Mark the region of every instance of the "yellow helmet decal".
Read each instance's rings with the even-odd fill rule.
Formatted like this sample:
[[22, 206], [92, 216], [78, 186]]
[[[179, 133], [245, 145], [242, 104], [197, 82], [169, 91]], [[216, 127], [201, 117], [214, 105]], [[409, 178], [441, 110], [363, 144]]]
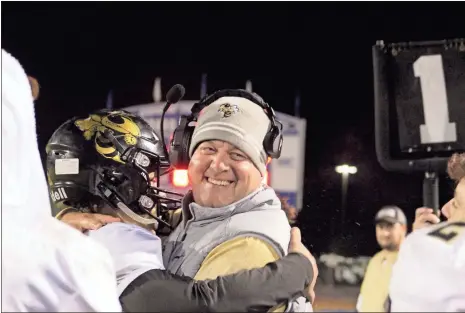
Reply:
[[83, 133], [84, 139], [89, 140], [94, 139], [96, 151], [104, 157], [111, 159], [117, 162], [124, 163], [120, 158], [120, 154], [116, 149], [113, 144], [106, 139], [102, 135], [107, 128], [113, 131], [115, 137], [119, 137], [123, 136], [125, 143], [130, 146], [136, 145], [141, 133], [139, 126], [134, 122], [122, 111], [112, 111], [114, 112], [104, 113], [101, 115], [95, 114], [91, 114], [88, 118], [84, 119], [76, 120], [75, 124]]

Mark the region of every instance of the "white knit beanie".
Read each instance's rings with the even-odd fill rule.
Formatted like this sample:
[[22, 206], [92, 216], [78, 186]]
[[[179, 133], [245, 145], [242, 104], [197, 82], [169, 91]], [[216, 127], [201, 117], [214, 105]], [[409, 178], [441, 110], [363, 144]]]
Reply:
[[245, 98], [239, 97], [221, 97], [203, 109], [200, 114], [197, 124], [193, 134], [189, 151], [190, 158], [201, 142], [211, 140], [221, 140], [230, 143], [245, 153], [259, 170], [263, 177], [266, 173], [266, 168], [267, 156], [263, 146], [263, 141], [265, 136], [269, 130], [270, 125], [270, 121], [263, 108], [257, 104]]

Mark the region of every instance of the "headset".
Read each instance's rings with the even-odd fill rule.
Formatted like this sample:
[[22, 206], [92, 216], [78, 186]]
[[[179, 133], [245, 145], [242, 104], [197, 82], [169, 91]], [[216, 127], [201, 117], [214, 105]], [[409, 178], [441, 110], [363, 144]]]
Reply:
[[270, 120], [270, 127], [263, 141], [263, 146], [266, 153], [271, 159], [278, 159], [281, 154], [283, 139], [282, 131], [283, 127], [282, 123], [277, 119], [274, 111], [271, 106], [267, 103], [257, 94], [241, 89], [224, 89], [216, 92], [203, 98], [192, 106], [190, 115], [181, 115], [178, 126], [175, 130], [170, 145], [169, 157], [171, 165], [175, 168], [180, 169], [187, 169], [189, 162], [189, 151], [191, 140], [200, 112], [209, 105], [220, 98], [225, 97], [239, 97], [247, 99], [262, 107]]

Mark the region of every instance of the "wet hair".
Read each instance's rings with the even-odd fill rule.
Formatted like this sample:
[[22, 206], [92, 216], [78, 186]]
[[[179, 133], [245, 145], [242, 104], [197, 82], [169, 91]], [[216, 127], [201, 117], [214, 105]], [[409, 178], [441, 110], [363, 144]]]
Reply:
[[448, 162], [447, 170], [449, 177], [455, 181], [457, 183], [459, 183], [462, 178], [465, 178], [465, 153], [461, 153], [461, 154], [456, 153], [451, 156], [451, 157]]

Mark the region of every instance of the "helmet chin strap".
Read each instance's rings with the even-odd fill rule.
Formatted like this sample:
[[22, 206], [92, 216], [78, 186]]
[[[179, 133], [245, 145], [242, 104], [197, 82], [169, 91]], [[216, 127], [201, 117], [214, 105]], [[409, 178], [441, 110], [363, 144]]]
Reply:
[[158, 222], [156, 218], [153, 217], [147, 218], [141, 216], [132, 211], [117, 195], [117, 194], [107, 187], [105, 185], [103, 182], [98, 182], [97, 187], [100, 191], [103, 197], [115, 208], [120, 210], [127, 216], [136, 222], [147, 226], [151, 225], [158, 226]]
[[152, 218], [146, 218], [139, 215], [135, 213], [121, 201], [118, 201], [116, 204], [117, 208], [123, 212], [123, 213], [136, 222], [143, 225], [147, 225], [148, 226], [153, 225], [155, 229], [158, 228], [158, 222], [156, 219]]
[[151, 211], [154, 206], [154, 201], [148, 196], [144, 195], [140, 195], [138, 201], [139, 208], [143, 210], [149, 217], [144, 217], [136, 213], [123, 201], [118, 193], [107, 186], [102, 179], [104, 174], [99, 172], [96, 178], [97, 180], [95, 184], [97, 189], [102, 197], [108, 201], [114, 209], [119, 210], [129, 218], [135, 222], [141, 225], [146, 226], [150, 226], [156, 230], [161, 223], [169, 228], [174, 229], [171, 225], [155, 215]]

